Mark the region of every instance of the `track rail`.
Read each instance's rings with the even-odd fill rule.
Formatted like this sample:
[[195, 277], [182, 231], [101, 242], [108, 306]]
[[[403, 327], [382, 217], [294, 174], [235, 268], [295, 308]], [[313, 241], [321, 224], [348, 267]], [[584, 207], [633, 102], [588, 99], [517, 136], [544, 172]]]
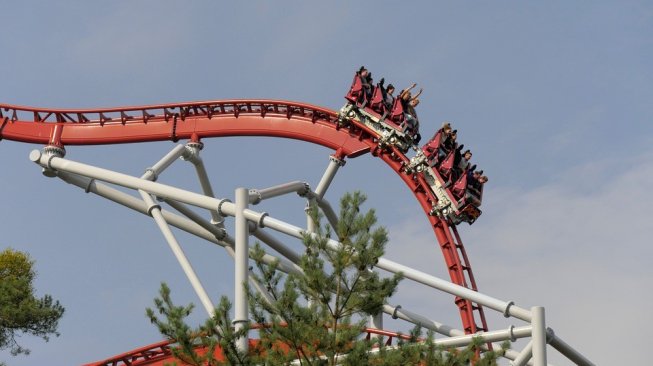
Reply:
[[[266, 136], [296, 139], [321, 145], [335, 150], [335, 156], [339, 158], [352, 158], [368, 153], [381, 159], [404, 181], [419, 202], [433, 229], [443, 255], [452, 282], [465, 287], [477, 290], [471, 266], [456, 228], [445, 220], [429, 214], [437, 199], [422, 176], [418, 174], [407, 174], [403, 168], [410, 160], [400, 151], [393, 146], [380, 147], [377, 133], [356, 121], [346, 126], [339, 126], [337, 111], [302, 103], [273, 100], [224, 100], [96, 109], [50, 109], [0, 104], [0, 139], [56, 146], [62, 148], [68, 145], [89, 145], [131, 143], [188, 139], [198, 141], [203, 138], [233, 136]], [[455, 299], [466, 334], [488, 329], [482, 307], [467, 300]]]

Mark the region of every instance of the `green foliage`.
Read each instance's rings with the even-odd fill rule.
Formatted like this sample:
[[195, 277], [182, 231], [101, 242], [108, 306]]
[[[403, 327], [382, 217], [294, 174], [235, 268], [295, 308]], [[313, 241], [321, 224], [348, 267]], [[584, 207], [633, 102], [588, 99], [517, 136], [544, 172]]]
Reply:
[[[236, 340], [246, 334], [247, 328], [237, 331], [232, 328], [229, 313], [231, 306], [227, 298], [223, 296], [212, 317], [206, 320], [205, 324], [196, 329], [192, 329], [183, 321], [191, 314], [193, 307], [192, 303], [186, 306], [175, 306], [170, 297], [170, 288], [162, 282], [160, 292], [160, 298], [155, 298], [156, 311], [146, 308], [146, 314], [152, 323], [156, 324], [161, 334], [177, 343], [177, 347], [172, 349], [173, 356], [187, 364], [195, 366], [206, 365], [212, 366], [225, 364], [213, 358], [216, 347], [221, 349], [229, 365], [252, 365], [249, 355], [243, 355], [238, 352], [235, 346]], [[204, 352], [199, 353], [196, 349], [199, 345]], [[161, 320], [156, 314], [165, 316], [165, 320]]]
[[[167, 319], [161, 321], [152, 309], [147, 309], [147, 315], [158, 327], [162, 334], [179, 344], [173, 352], [178, 359], [189, 365], [281, 365], [297, 359], [301, 365], [407, 365], [448, 366], [467, 365], [473, 360], [476, 365], [488, 366], [496, 364], [497, 353], [487, 352], [479, 359], [476, 353], [482, 343], [478, 340], [465, 349], [445, 350], [434, 345], [432, 332], [421, 340], [421, 328], [415, 327], [406, 339], [401, 339], [395, 347], [388, 347], [374, 341], [361, 339], [368, 316], [378, 314], [389, 297], [395, 292], [401, 276], [383, 278], [371, 269], [383, 254], [389, 236], [383, 227], [376, 227], [376, 217], [373, 210], [361, 213], [360, 208], [365, 201], [365, 196], [358, 192], [342, 197], [338, 223], [335, 228], [322, 224], [317, 209], [309, 212], [317, 227], [314, 233], [304, 233], [305, 252], [298, 264], [302, 272], [285, 274], [279, 271], [279, 263], [266, 264], [263, 260], [265, 253], [258, 243], [252, 249], [252, 258], [256, 265], [251, 277], [252, 286], [245, 284], [249, 298], [250, 313], [255, 322], [264, 325], [259, 331], [260, 343], [246, 355], [240, 354], [235, 347], [236, 340], [245, 333], [234, 333], [229, 317], [230, 304], [224, 297], [210, 320], [197, 329], [190, 329], [183, 321], [190, 313], [193, 306], [177, 307], [171, 302], [169, 289], [163, 283], [160, 298], [155, 299], [156, 310]], [[222, 349], [226, 359], [223, 364], [212, 356], [217, 346]], [[199, 353], [193, 348], [200, 344], [209, 351]], [[255, 292], [252, 287], [265, 290]], [[332, 237], [342, 244], [331, 241]]]
[[49, 295], [37, 299], [34, 294], [33, 281], [36, 277], [36, 273], [33, 268], [34, 262], [28, 254], [10, 249], [6, 249], [0, 253], [0, 349], [10, 349], [12, 355], [23, 354], [29, 354], [29, 350], [20, 346], [17, 342], [16, 337], [22, 334], [37, 336], [48, 342], [51, 335], [59, 336], [57, 330], [58, 322], [64, 312], [64, 308]]
[[[253, 275], [255, 281], [264, 284], [271, 298], [267, 298], [258, 292], [250, 292], [250, 309], [255, 322], [270, 324], [260, 331], [262, 346], [269, 351], [269, 357], [274, 357], [275, 362], [287, 362], [296, 358], [308, 365], [316, 364], [319, 357], [324, 356], [330, 365], [335, 365], [337, 355], [349, 353], [367, 324], [364, 316], [378, 314], [389, 296], [396, 290], [400, 277], [382, 278], [370, 269], [384, 252], [384, 247], [388, 240], [387, 233], [383, 227], [375, 227], [376, 217], [373, 210], [360, 214], [360, 207], [365, 201], [364, 194], [357, 192], [344, 195], [340, 203], [341, 208], [337, 226], [333, 229], [328, 225], [322, 225], [316, 209], [309, 213], [316, 224], [315, 234], [308, 233], [304, 235], [305, 254], [301, 258], [299, 266], [304, 274], [293, 273], [282, 275], [274, 265], [270, 267], [261, 261], [264, 253], [260, 246], [255, 247], [253, 258], [256, 263], [257, 273]], [[334, 235], [342, 245], [336, 247], [328, 242]], [[280, 344], [288, 345], [291, 352], [274, 346]]]

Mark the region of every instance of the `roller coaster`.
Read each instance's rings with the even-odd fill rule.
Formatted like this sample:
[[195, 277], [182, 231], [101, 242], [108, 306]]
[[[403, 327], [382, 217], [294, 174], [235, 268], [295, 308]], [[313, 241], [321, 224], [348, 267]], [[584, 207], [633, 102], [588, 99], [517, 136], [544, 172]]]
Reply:
[[[543, 307], [522, 308], [510, 301], [499, 300], [479, 292], [469, 259], [456, 226], [462, 222], [473, 223], [480, 215], [480, 193], [474, 197], [455, 191], [457, 183], [445, 174], [451, 151], [444, 151], [445, 158], [435, 166], [429, 159], [426, 146], [433, 143], [437, 134], [421, 149], [416, 145], [415, 132], [407, 128], [396, 106], [389, 110], [378, 109], [378, 90], [368, 103], [361, 103], [356, 76], [346, 97], [347, 103], [339, 112], [305, 103], [275, 100], [220, 100], [95, 109], [52, 109], [0, 104], [0, 139], [43, 145], [42, 150], [33, 150], [29, 158], [42, 168], [44, 176], [59, 178], [82, 189], [153, 218], [192, 285], [206, 311], [211, 314], [214, 306], [171, 230], [171, 226], [223, 247], [236, 262], [234, 307], [236, 327], [249, 321], [245, 297], [239, 284], [248, 280], [249, 239], [252, 235], [273, 250], [263, 258], [269, 261], [279, 260], [281, 271], [294, 272], [299, 255], [266, 231], [273, 231], [297, 241], [313, 229], [310, 222], [301, 227], [284, 222], [267, 213], [252, 210], [251, 206], [268, 199], [295, 193], [306, 199], [307, 205], [318, 207], [332, 224], [337, 218], [325, 195], [332, 181], [346, 160], [366, 155], [380, 159], [402, 180], [419, 203], [442, 253], [450, 280], [444, 280], [385, 258], [380, 258], [376, 268], [393, 273], [402, 273], [405, 279], [453, 296], [462, 324], [461, 329], [439, 323], [399, 305], [386, 304], [382, 311], [393, 318], [416, 324], [445, 336], [435, 342], [444, 346], [465, 346], [475, 336], [483, 338], [486, 349], [493, 347], [493, 343], [521, 338], [532, 338], [523, 351], [508, 350], [505, 355], [513, 365], [546, 365], [546, 345], [552, 346], [577, 365], [593, 364], [545, 326]], [[262, 136], [293, 139], [324, 146], [332, 151], [324, 174], [313, 190], [307, 182], [291, 182], [263, 189], [237, 188], [233, 200], [215, 197], [200, 153], [206, 140], [229, 136]], [[170, 141], [177, 144], [163, 158], [139, 177], [132, 176], [67, 159], [65, 146], [143, 143], [155, 141]], [[88, 365], [156, 365], [171, 361], [170, 342], [161, 342]], [[202, 188], [201, 194], [157, 182], [159, 175], [180, 158], [193, 164]], [[486, 308], [527, 323], [523, 326], [493, 331], [489, 329], [485, 315]], [[381, 335], [392, 341], [398, 334], [383, 330], [383, 314], [370, 319], [368, 336]], [[188, 205], [207, 210], [208, 219], [189, 209]], [[117, 189], [113, 185], [134, 190], [140, 198]], [[225, 225], [225, 218], [233, 218], [234, 226]], [[247, 349], [247, 339], [240, 346]], [[173, 211], [162, 207], [165, 202]], [[329, 245], [338, 246], [339, 242], [333, 241]]]

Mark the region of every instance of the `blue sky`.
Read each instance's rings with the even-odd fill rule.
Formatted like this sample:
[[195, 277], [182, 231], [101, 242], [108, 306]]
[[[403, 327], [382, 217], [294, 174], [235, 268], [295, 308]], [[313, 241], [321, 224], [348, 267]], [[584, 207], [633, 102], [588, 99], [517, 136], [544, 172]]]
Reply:
[[[561, 336], [598, 364], [644, 364], [645, 339], [652, 325], [646, 304], [651, 303], [650, 188], [653, 183], [653, 70], [653, 5], [643, 2], [452, 3], [446, 2], [261, 2], [235, 3], [163, 1], [64, 2], [5, 2], [0, 47], [1, 102], [46, 107], [97, 107], [230, 98], [265, 98], [301, 101], [336, 109], [341, 106], [354, 69], [362, 65], [401, 88], [416, 81], [425, 89], [419, 109], [423, 136], [428, 136], [446, 119], [458, 127], [460, 140], [474, 152], [474, 160], [489, 176], [481, 220], [461, 230], [481, 291], [520, 304], [545, 306], [550, 324]], [[161, 339], [144, 315], [162, 280], [170, 284], [179, 303], [197, 301], [152, 220], [88, 195], [62, 182], [45, 178], [26, 157], [33, 146], [1, 141], [0, 245], [28, 251], [37, 262], [39, 293], [50, 293], [68, 308], [61, 325], [62, 336], [45, 343], [26, 338], [21, 341], [34, 351], [29, 357], [10, 358], [6, 351], [0, 354], [10, 365], [79, 364], [114, 355]], [[299, 178], [315, 185], [326, 167], [329, 150], [299, 142], [259, 138], [237, 139], [208, 140], [203, 154], [219, 195], [231, 198], [236, 187], [261, 188]], [[328, 198], [335, 201], [344, 190], [364, 189], [392, 236], [388, 257], [443, 277], [447, 276], [428, 224], [408, 191], [380, 162], [366, 156], [351, 160], [338, 175]], [[173, 146], [172, 142], [155, 144], [68, 148], [68, 158], [139, 176]], [[222, 251], [180, 234], [180, 239], [213, 297], [231, 293], [230, 261]], [[399, 293], [400, 301], [455, 326], [459, 324], [451, 300], [436, 294], [431, 298], [409, 288]], [[164, 181], [196, 190], [191, 168], [179, 162]], [[304, 206], [299, 198], [296, 203], [272, 208], [282, 216], [294, 217]], [[501, 328], [505, 320], [490, 318], [490, 327]], [[551, 350], [550, 361], [567, 364]]]

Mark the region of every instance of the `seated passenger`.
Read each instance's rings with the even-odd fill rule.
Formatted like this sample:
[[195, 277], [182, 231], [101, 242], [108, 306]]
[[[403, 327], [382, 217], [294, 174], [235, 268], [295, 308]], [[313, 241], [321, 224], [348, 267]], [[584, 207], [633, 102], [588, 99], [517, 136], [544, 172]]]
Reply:
[[373, 86], [372, 80], [371, 73], [363, 66], [362, 65], [358, 72], [359, 77], [361, 81], [363, 87], [363, 91], [365, 98], [366, 102], [370, 100], [372, 96], [372, 84]]
[[462, 155], [462, 159], [458, 162], [458, 168], [463, 171], [467, 169], [471, 163], [470, 162], [472, 155], [471, 151], [468, 149], [467, 151], [466, 149]]
[[445, 135], [445, 138], [442, 144], [442, 146], [445, 151], [445, 153], [447, 153], [457, 148], [457, 141], [456, 143], [457, 135], [457, 130], [452, 130], [451, 132]]
[[393, 94], [395, 90], [394, 86], [392, 84], [388, 84], [387, 88], [385, 89], [384, 102], [387, 110], [391, 110], [393, 106], [395, 99], [394, 95]]

